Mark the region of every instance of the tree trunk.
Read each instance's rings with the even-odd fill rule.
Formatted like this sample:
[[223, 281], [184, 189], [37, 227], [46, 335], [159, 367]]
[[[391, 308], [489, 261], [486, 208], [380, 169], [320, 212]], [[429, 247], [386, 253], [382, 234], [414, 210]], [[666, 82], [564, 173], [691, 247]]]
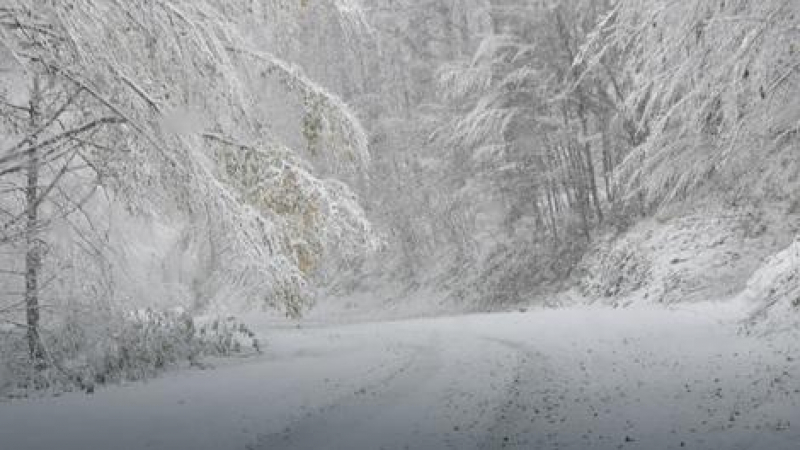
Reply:
[[[35, 137], [30, 144], [34, 150], [29, 152], [26, 178], [26, 218], [25, 241], [26, 245], [25, 294], [27, 334], [30, 355], [36, 366], [42, 365], [44, 361], [44, 350], [41, 339], [40, 330], [39, 279], [42, 264], [41, 257], [41, 247], [38, 233], [39, 221], [39, 175], [41, 162], [39, 152], [35, 148]], [[39, 124], [41, 94], [38, 76], [34, 78], [29, 110], [31, 130], [36, 130]]]
[[586, 176], [588, 179], [588, 186], [598, 223], [604, 222], [604, 217], [600, 200], [592, 152], [588, 134], [588, 124], [585, 112], [584, 106], [580, 104], [578, 111], [583, 137], [586, 141], [583, 145], [583, 155], [585, 160]]
[[547, 186], [547, 191], [548, 209], [550, 221], [550, 225], [554, 240], [554, 247], [556, 248], [560, 245], [560, 241], [558, 229], [557, 216], [557, 205], [555, 197], [553, 183], [550, 181], [548, 181]]
[[604, 185], [607, 203], [612, 205], [615, 201], [615, 193], [613, 192], [611, 179], [615, 163], [612, 155], [609, 141], [608, 132], [609, 127], [604, 120], [602, 127], [602, 150], [603, 172]]

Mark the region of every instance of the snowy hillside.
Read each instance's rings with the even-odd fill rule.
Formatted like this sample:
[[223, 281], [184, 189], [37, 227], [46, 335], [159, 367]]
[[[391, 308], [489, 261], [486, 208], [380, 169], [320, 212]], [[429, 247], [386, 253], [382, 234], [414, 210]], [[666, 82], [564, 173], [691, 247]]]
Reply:
[[762, 209], [748, 208], [729, 209], [706, 205], [679, 209], [676, 216], [667, 212], [640, 222], [625, 232], [611, 235], [597, 241], [580, 264], [576, 277], [581, 293], [591, 299], [600, 298], [620, 304], [642, 301], [667, 304], [732, 299], [745, 290], [751, 277], [760, 269], [771, 264], [768, 259], [790, 245], [797, 233], [800, 221], [797, 215], [786, 214], [780, 205]]

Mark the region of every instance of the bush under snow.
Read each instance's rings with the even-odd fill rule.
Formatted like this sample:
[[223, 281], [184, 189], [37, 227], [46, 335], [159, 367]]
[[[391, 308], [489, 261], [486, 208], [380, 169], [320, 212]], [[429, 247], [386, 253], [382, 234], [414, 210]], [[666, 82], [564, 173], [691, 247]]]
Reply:
[[55, 393], [76, 390], [93, 392], [96, 385], [152, 378], [168, 368], [184, 364], [203, 367], [202, 358], [209, 357], [253, 354], [261, 351], [261, 345], [255, 334], [244, 324], [232, 317], [197, 320], [183, 311], [161, 311], [146, 309], [129, 313], [109, 310], [72, 314], [49, 326], [43, 337], [45, 352], [44, 363], [39, 367], [32, 367], [24, 333], [14, 328], [0, 329], [0, 397], [18, 397], [31, 395], [35, 391]]

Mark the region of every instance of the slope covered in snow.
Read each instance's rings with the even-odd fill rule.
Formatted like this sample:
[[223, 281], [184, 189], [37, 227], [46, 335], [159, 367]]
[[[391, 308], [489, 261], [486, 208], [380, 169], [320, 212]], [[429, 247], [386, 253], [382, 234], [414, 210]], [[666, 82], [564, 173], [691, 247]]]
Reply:
[[792, 241], [800, 226], [797, 214], [786, 213], [785, 206], [776, 205], [760, 208], [725, 208], [712, 203], [692, 206], [679, 205], [651, 219], [642, 220], [625, 232], [598, 240], [584, 258], [578, 268], [576, 279], [580, 292], [587, 297], [623, 305], [643, 301], [669, 304], [732, 299], [744, 291], [751, 276], [775, 254], [784, 250]]
[[792, 244], [782, 251], [769, 258], [749, 280], [746, 288], [739, 298], [753, 307], [753, 311], [750, 320], [751, 330], [762, 333], [787, 333], [796, 332], [800, 323], [800, 241], [795, 240]]

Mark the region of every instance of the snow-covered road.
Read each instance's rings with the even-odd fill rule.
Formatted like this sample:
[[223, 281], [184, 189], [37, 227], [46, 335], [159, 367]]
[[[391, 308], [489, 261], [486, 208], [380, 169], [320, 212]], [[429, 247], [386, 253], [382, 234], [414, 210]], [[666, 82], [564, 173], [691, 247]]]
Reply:
[[0, 448], [4, 450], [125, 450], [144, 449], [185, 450], [440, 449], [620, 449], [797, 450], [800, 446], [800, 343], [787, 337], [768, 339], [740, 336], [729, 322], [731, 315], [709, 305], [689, 311], [669, 311], [657, 308], [618, 310], [596, 307], [353, 325], [270, 328], [266, 335], [270, 347], [263, 357], [223, 363], [214, 370], [177, 372], [152, 382], [105, 389], [92, 396], [68, 395], [53, 399], [0, 403]]

